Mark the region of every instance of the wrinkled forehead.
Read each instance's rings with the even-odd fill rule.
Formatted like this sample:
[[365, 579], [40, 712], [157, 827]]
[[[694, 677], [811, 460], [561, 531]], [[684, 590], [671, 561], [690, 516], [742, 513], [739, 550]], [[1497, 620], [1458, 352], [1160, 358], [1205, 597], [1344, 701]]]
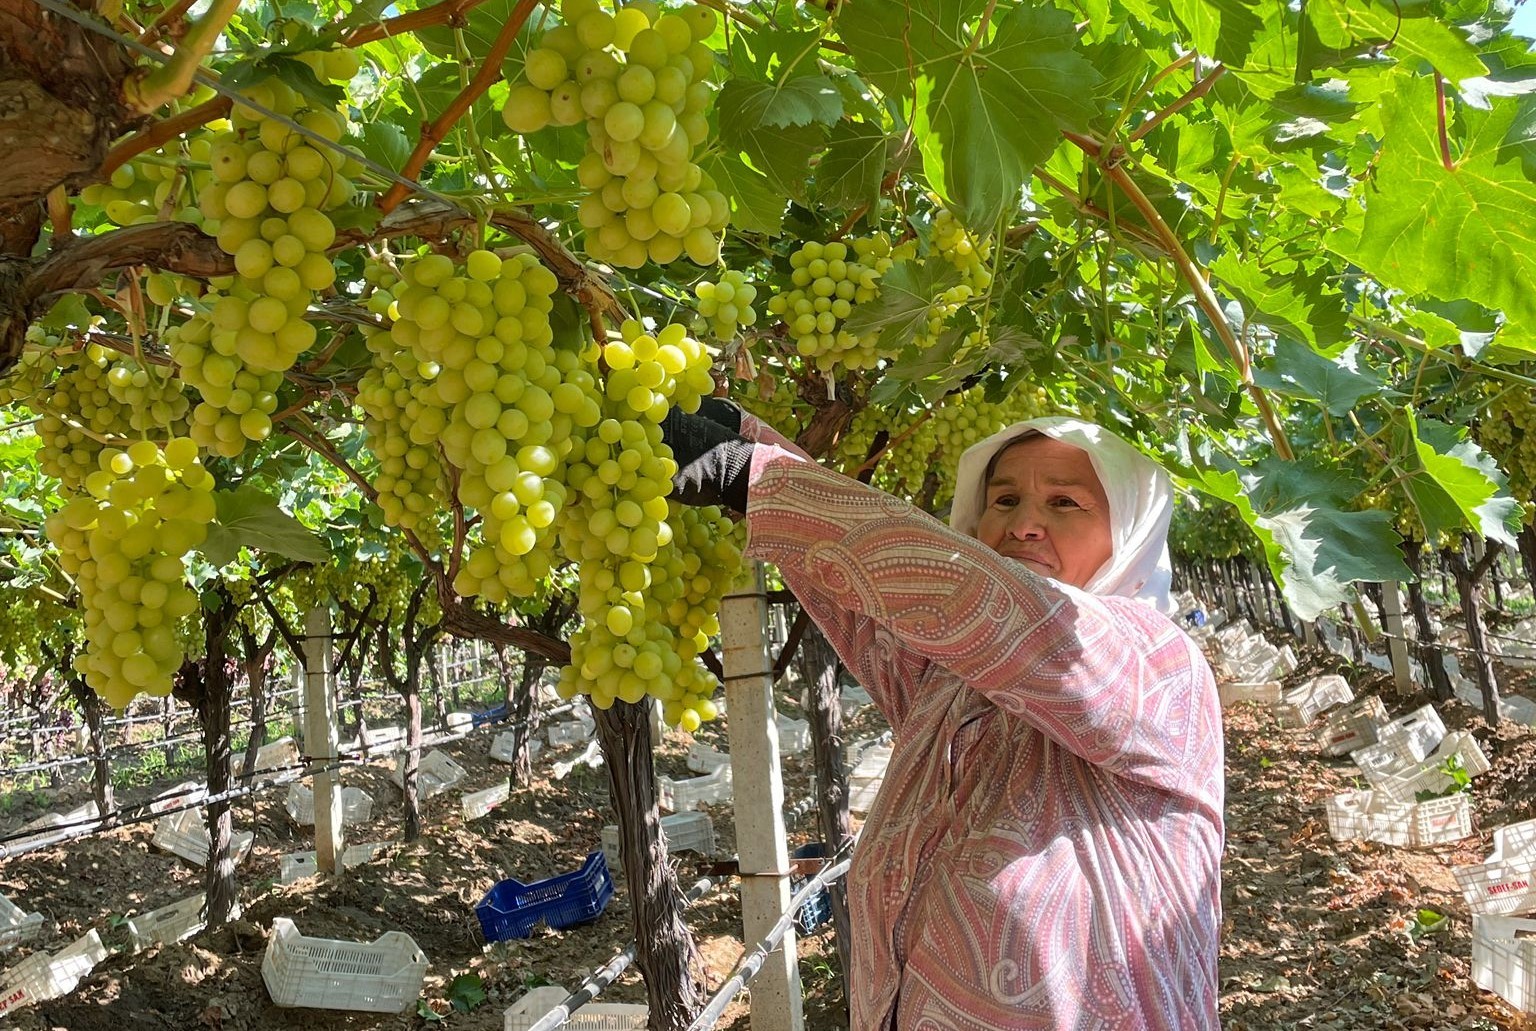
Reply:
[[[1105, 479], [1093, 452], [1074, 443], [1061, 440], [1035, 430], [1027, 430], [998, 449], [990, 459], [984, 473], [982, 483], [983, 489], [992, 482], [1004, 460], [1011, 455], [1019, 455], [1022, 450], [1021, 445], [1038, 445], [1041, 441], [1053, 445], [1058, 459], [1070, 460], [1080, 458], [1087, 458], [1085, 484], [1107, 494]], [[1038, 446], [1028, 450], [1041, 450]]]

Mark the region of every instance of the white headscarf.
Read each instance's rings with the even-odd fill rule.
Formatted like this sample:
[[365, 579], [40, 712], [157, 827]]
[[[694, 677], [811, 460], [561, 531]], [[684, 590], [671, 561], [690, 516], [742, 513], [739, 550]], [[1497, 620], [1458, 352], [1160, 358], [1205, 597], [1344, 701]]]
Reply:
[[968, 448], [959, 460], [949, 525], [961, 532], [975, 537], [985, 504], [985, 474], [994, 457], [1010, 444], [1030, 436], [1043, 435], [1086, 451], [1109, 500], [1112, 555], [1084, 587], [1090, 593], [1138, 598], [1169, 614], [1174, 608], [1170, 595], [1171, 563], [1166, 541], [1172, 513], [1172, 489], [1169, 477], [1159, 465], [1113, 433], [1097, 425], [1066, 417], [1050, 417], [1018, 422]]

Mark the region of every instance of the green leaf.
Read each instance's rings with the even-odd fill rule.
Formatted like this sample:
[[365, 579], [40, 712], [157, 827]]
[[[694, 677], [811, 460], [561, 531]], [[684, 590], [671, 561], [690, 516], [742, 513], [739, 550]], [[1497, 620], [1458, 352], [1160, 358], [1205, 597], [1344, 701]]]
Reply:
[[872, 207], [878, 203], [880, 186], [886, 169], [887, 137], [879, 126], [868, 122], [841, 121], [831, 129], [828, 147], [817, 168], [815, 183], [817, 197], [823, 205], [836, 209], [851, 210], [864, 206]]
[[787, 195], [780, 190], [761, 172], [751, 167], [739, 156], [717, 151], [700, 162], [701, 168], [713, 178], [717, 188], [726, 195], [732, 211], [731, 224], [737, 231], [760, 232], [774, 237], [781, 231]]
[[1189, 34], [1190, 40], [1201, 54], [1210, 56], [1230, 67], [1242, 67], [1263, 27], [1263, 18], [1256, 5], [1239, 0], [1172, 0], [1170, 6], [1175, 16]]
[[244, 485], [232, 491], [222, 490], [215, 493], [218, 520], [209, 527], [208, 536], [200, 551], [217, 568], [235, 560], [241, 546], [300, 561], [313, 563], [324, 562], [331, 554], [313, 533], [281, 509], [273, 498], [254, 486]]
[[895, 264], [881, 277], [879, 295], [874, 300], [857, 305], [846, 321], [845, 328], [856, 335], [878, 332], [880, 348], [895, 351], [911, 343], [918, 331], [926, 325], [929, 310], [936, 296], [959, 281], [959, 272], [947, 261], [903, 261]]
[[376, 120], [363, 125], [358, 143], [359, 150], [370, 159], [388, 168], [395, 169], [402, 167], [413, 149], [413, 145], [399, 125], [382, 120]]
[[998, 22], [994, 38], [973, 49], [970, 17], [979, 12], [977, 4], [947, 0], [860, 0], [845, 7], [838, 27], [860, 67], [895, 97], [915, 96], [914, 128], [929, 181], [967, 227], [989, 232], [1004, 210], [1016, 204], [1033, 167], [1044, 162], [1059, 145], [1061, 129], [1084, 129], [1099, 107], [1095, 94], [1100, 75], [1075, 48], [1076, 36], [1070, 14], [1049, 6], [1012, 8]]
[[1386, 389], [1384, 380], [1372, 370], [1358, 366], [1359, 356], [1353, 349], [1335, 360], [1322, 356], [1303, 345], [1283, 337], [1277, 342], [1272, 366], [1255, 370], [1253, 380], [1262, 388], [1286, 395], [1317, 401], [1332, 415], [1344, 418], [1363, 398], [1383, 393]]
[[1367, 195], [1365, 221], [1357, 246], [1342, 243], [1340, 251], [1389, 286], [1414, 294], [1428, 294], [1444, 300], [1469, 299], [1504, 312], [1510, 324], [1528, 338], [1536, 331], [1536, 186], [1524, 176], [1519, 164], [1502, 154], [1502, 141], [1518, 111], [1513, 99], [1496, 103], [1490, 113], [1463, 108], [1459, 114], [1466, 127], [1460, 155], [1449, 172], [1442, 165], [1438, 142], [1434, 85], [1428, 78], [1405, 78], [1385, 100], [1387, 137], [1382, 143], [1372, 191]]
[[830, 79], [821, 74], [796, 77], [778, 85], [750, 79], [736, 78], [726, 83], [715, 103], [723, 135], [766, 126], [781, 128], [814, 124], [831, 125], [843, 117], [842, 96]]
[[1211, 270], [1255, 318], [1281, 335], [1291, 337], [1318, 349], [1330, 348], [1349, 339], [1345, 296], [1332, 285], [1328, 270], [1322, 269], [1310, 274], [1304, 272], [1295, 261], [1289, 261], [1264, 269], [1229, 250], [1209, 266]]
[[448, 988], [448, 1000], [455, 1011], [467, 1013], [487, 1001], [488, 997], [484, 990], [481, 977], [473, 973], [465, 973], [454, 977]]
[[1425, 525], [1427, 537], [1465, 527], [1486, 538], [1514, 547], [1521, 523], [1521, 505], [1505, 490], [1505, 479], [1493, 458], [1468, 437], [1466, 429], [1416, 415], [1412, 408], [1405, 405], [1394, 424], [1394, 455], [1408, 471], [1404, 485]]
[[1410, 55], [1421, 59], [1452, 81], [1487, 75], [1488, 70], [1469, 41], [1449, 25], [1444, 23], [1428, 3], [1400, 0], [1308, 0], [1303, 6], [1305, 22], [1322, 47], [1341, 52], [1356, 52], [1389, 48], [1394, 56]]

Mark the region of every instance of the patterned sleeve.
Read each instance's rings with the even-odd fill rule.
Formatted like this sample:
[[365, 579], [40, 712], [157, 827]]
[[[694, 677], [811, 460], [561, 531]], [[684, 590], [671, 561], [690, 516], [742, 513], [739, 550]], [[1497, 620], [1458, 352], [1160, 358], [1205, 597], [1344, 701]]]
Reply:
[[896, 724], [911, 710], [911, 694], [930, 662], [946, 668], [1005, 710], [1032, 723], [1064, 747], [1094, 764], [1168, 788], [1175, 788], [1215, 704], [1210, 674], [1186, 636], [1147, 606], [1127, 600], [1102, 598], [1056, 585], [903, 502], [768, 445], [754, 450], [748, 510], [751, 557], [773, 561], [842, 655]]

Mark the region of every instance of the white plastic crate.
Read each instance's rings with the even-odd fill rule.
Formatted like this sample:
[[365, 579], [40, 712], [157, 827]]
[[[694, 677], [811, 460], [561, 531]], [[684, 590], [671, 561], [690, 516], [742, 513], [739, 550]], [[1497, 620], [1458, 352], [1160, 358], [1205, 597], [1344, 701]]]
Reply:
[[[308, 786], [296, 783], [290, 787], [286, 802], [286, 809], [293, 822], [301, 826], [312, 826], [315, 822], [314, 793]], [[346, 825], [367, 822], [371, 816], [372, 798], [362, 788], [346, 787], [341, 790], [342, 824]]]
[[720, 767], [729, 765], [732, 760], [728, 752], [720, 752], [701, 742], [694, 742], [689, 748], [686, 759], [688, 769], [697, 773], [708, 773]]
[[1446, 733], [1443, 722], [1433, 705], [1425, 705], [1382, 726], [1378, 732], [1378, 742], [1396, 747], [1400, 753], [1416, 761], [1421, 761], [1437, 748]]
[[1527, 1012], [1536, 1011], [1536, 920], [1496, 916], [1474, 915], [1471, 956], [1472, 978], [1478, 986], [1499, 996], [1518, 1009]]
[[[1346, 705], [1354, 700], [1354, 694], [1347, 681], [1337, 674], [1328, 674], [1313, 678], [1283, 693], [1276, 714], [1281, 726], [1296, 729], [1308, 726], [1320, 715], [1335, 706]], [[1381, 718], [1385, 719], [1385, 711], [1383, 707]]]
[[1259, 683], [1242, 683], [1228, 682], [1217, 685], [1221, 707], [1226, 708], [1241, 702], [1252, 702], [1263, 705], [1278, 705], [1281, 699], [1282, 685], [1278, 680]]
[[302, 936], [289, 918], [276, 917], [262, 964], [262, 976], [273, 1002], [280, 1007], [304, 1007], [369, 1012], [399, 1013], [413, 1007], [420, 994], [429, 962], [413, 939], [401, 931], [386, 932], [370, 944]]
[[1318, 744], [1324, 755], [1341, 756], [1377, 744], [1377, 735], [1379, 728], [1387, 719], [1385, 706], [1378, 697], [1371, 696], [1329, 715], [1318, 735]]
[[[516, 732], [509, 730], [499, 734], [493, 739], [489, 754], [492, 759], [509, 764], [515, 761], [514, 749], [515, 745]], [[529, 737], [527, 742], [530, 761], [536, 759], [543, 747], [543, 742], [536, 738]]]
[[475, 819], [484, 816], [510, 798], [510, 782], [504, 781], [485, 789], [463, 794], [461, 803], [465, 819]]
[[1470, 796], [1464, 793], [1416, 804], [1396, 802], [1371, 791], [1351, 791], [1334, 796], [1327, 801], [1327, 816], [1330, 835], [1338, 841], [1364, 839], [1391, 845], [1405, 846], [1441, 844], [1462, 839], [1471, 834]]
[[180, 809], [189, 805], [200, 805], [207, 796], [206, 785], [191, 781], [186, 781], [173, 786], [157, 794], [147, 807], [150, 812], [158, 814]]
[[676, 781], [666, 777], [657, 777], [658, 794], [660, 806], [673, 812], [685, 812], [693, 810], [700, 804], [725, 802], [733, 797], [731, 766], [726, 764], [703, 776]]
[[810, 748], [809, 722], [804, 720], [798, 720], [779, 713], [776, 720], [779, 737], [779, 750], [782, 755], [793, 755], [802, 753]]
[[595, 731], [595, 722], [579, 718], [575, 720], [563, 721], [549, 724], [546, 729], [546, 737], [551, 747], [559, 747], [591, 740]]
[[[644, 1005], [601, 1003], [593, 1002], [579, 1007], [560, 1025], [563, 1031], [644, 1031], [648, 1026], [648, 1007]], [[561, 1004], [571, 994], [564, 988], [556, 984], [531, 989], [512, 1004], [504, 1013], [504, 1031], [529, 1031], [550, 1011]]]
[[255, 760], [254, 771], [258, 772], [271, 769], [296, 766], [300, 761], [299, 751], [293, 738], [285, 736], [268, 743], [258, 749]]
[[367, 729], [361, 739], [355, 738], [347, 742], [344, 751], [360, 751], [364, 741], [371, 754], [390, 754], [405, 747], [406, 734], [403, 728], [390, 725]]
[[[289, 854], [282, 856], [280, 862], [280, 883], [289, 884], [306, 877], [315, 875], [318, 871], [317, 854], [313, 849]], [[349, 846], [344, 849], [342, 855], [343, 869], [350, 868], [368, 862], [380, 851], [390, 846], [392, 842], [376, 842]]]
[[0, 893], [0, 951], [5, 951], [23, 942], [36, 937], [40, 932], [45, 920], [44, 916], [39, 912], [28, 913]]
[[[434, 749], [420, 759], [417, 772], [418, 798], [425, 800], [447, 791], [461, 783], [468, 775], [466, 770], [441, 750]], [[404, 768], [409, 753], [403, 752], [397, 757], [392, 777], [396, 786], [404, 790]]]
[[[666, 838], [668, 854], [693, 850], [705, 856], [712, 856], [715, 850], [715, 833], [712, 819], [706, 812], [675, 812], [661, 817], [660, 824]], [[617, 825], [604, 825], [601, 834], [602, 848], [611, 872], [618, 873], [622, 871], [619, 829]]]
[[81, 979], [109, 954], [97, 931], [93, 930], [64, 949], [51, 955], [44, 952], [35, 953], [0, 975], [0, 1016], [18, 1008], [61, 997], [73, 991]]
[[849, 808], [851, 812], [863, 814], [871, 810], [883, 781], [892, 751], [891, 745], [877, 745], [866, 750], [856, 766], [850, 772], [848, 777], [849, 799]]
[[[203, 911], [206, 895], [199, 893], [166, 906], [161, 907], [128, 919], [127, 926], [133, 950], [140, 951], [157, 943], [174, 944], [195, 934], [207, 925]], [[241, 913], [237, 904], [231, 915], [237, 919]]]
[[1536, 911], [1536, 832], [1536, 821], [1525, 822], [1500, 828], [1494, 832], [1493, 848], [1484, 863], [1453, 868], [1453, 872], [1473, 914], [1506, 916]]
[[[174, 854], [195, 866], [202, 867], [207, 865], [210, 842], [202, 812], [194, 808], [163, 816], [156, 823], [152, 844]], [[232, 833], [231, 852], [235, 862], [240, 862], [250, 850], [254, 841], [254, 831], [236, 831]]]
[[[1441, 793], [1452, 787], [1456, 781], [1443, 767], [1454, 756], [1459, 756], [1463, 768], [1469, 777], [1481, 776], [1491, 768], [1476, 739], [1467, 731], [1458, 731], [1447, 734], [1433, 754], [1421, 763], [1403, 765], [1383, 771], [1362, 769], [1374, 789], [1397, 801], [1415, 801], [1419, 792]], [[1354, 753], [1374, 753], [1374, 748]]]
[[1443, 844], [1461, 840], [1472, 834], [1470, 797], [1465, 791], [1450, 796], [1430, 800], [1414, 805], [1414, 845]]
[[447, 714], [444, 722], [448, 732], [456, 737], [463, 737], [468, 735], [475, 725], [475, 714], [464, 711], [455, 711]]

